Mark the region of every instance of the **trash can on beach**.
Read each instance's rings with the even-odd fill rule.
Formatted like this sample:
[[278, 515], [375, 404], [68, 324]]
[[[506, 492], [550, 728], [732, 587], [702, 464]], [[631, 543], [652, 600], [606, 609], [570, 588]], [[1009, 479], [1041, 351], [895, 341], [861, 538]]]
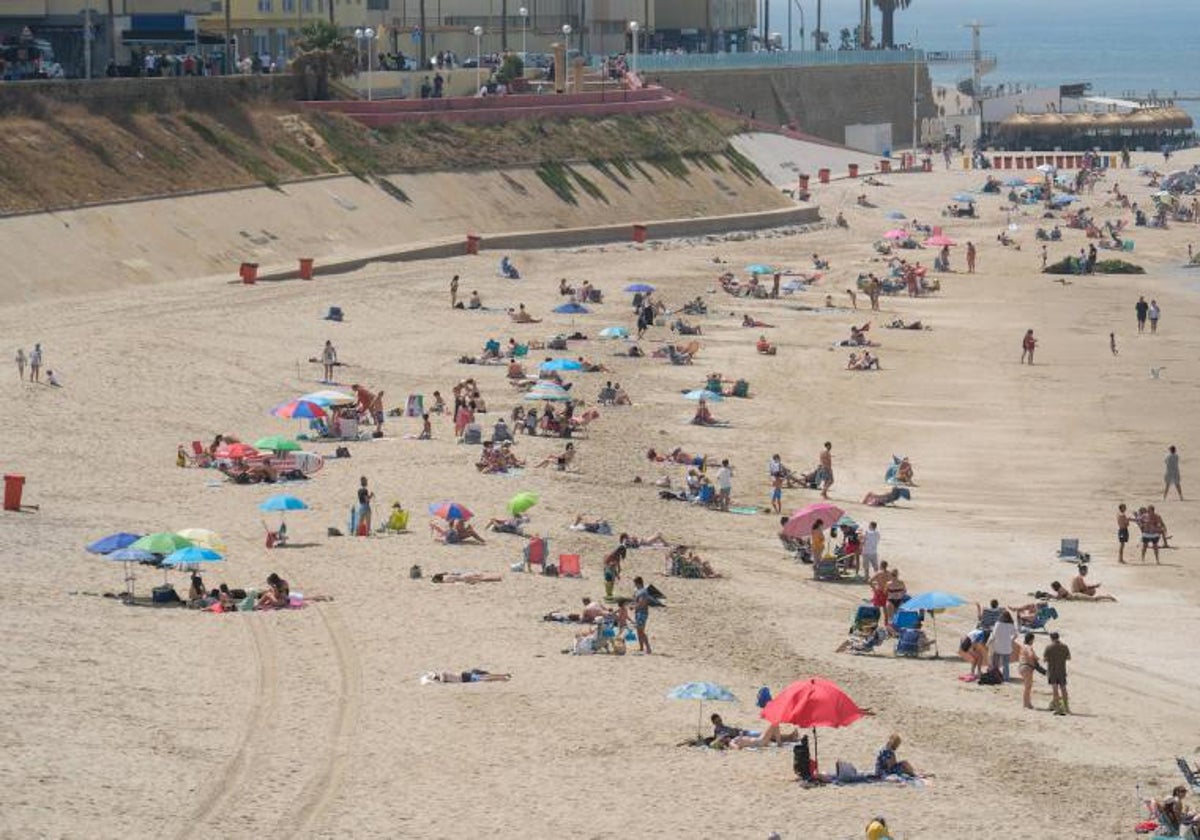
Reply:
[[305, 280], [312, 280], [314, 275], [314, 258], [299, 258], [299, 278]]
[[646, 242], [646, 226], [641, 224], [634, 224], [632, 230], [632, 240], [636, 243], [640, 244]]
[[10, 511], [21, 511], [21, 506], [22, 494], [25, 477], [21, 475], [4, 475], [4, 486], [3, 509]]
[[244, 284], [253, 284], [256, 282], [259, 263], [243, 262], [240, 267], [240, 276]]
[[821, 168], [818, 172], [818, 179], [821, 184], [828, 184], [830, 180], [831, 169], [827, 168]]
[[856, 163], [849, 163], [848, 166], [848, 174], [850, 178], [857, 178], [858, 176], [859, 165]]
[[479, 252], [480, 237], [477, 235], [468, 234], [466, 241], [466, 254], [471, 255], [477, 255]]

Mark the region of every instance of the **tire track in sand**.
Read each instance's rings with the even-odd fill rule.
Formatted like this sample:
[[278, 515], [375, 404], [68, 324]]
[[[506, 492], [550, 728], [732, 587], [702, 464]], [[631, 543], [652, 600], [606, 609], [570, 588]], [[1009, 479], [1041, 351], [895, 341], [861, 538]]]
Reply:
[[277, 831], [300, 834], [310, 834], [317, 826], [340, 790], [349, 758], [351, 742], [358, 723], [362, 699], [362, 680], [361, 663], [334, 605], [327, 608], [321, 604], [314, 604], [330, 637], [339, 673], [339, 688], [336, 708], [327, 738], [327, 745], [322, 757], [322, 764], [292, 806], [284, 811], [285, 815], [277, 827]]
[[245, 625], [249, 628], [254, 644], [254, 654], [257, 661], [254, 698], [247, 717], [248, 721], [238, 742], [234, 755], [227, 763], [215, 781], [194, 808], [177, 836], [181, 840], [192, 837], [198, 830], [213, 825], [218, 814], [226, 812], [229, 798], [244, 789], [243, 780], [247, 773], [251, 755], [260, 752], [254, 748], [258, 742], [271, 737], [270, 731], [278, 717], [276, 713], [279, 698], [278, 665], [272, 633], [260, 616], [251, 613], [245, 617]]

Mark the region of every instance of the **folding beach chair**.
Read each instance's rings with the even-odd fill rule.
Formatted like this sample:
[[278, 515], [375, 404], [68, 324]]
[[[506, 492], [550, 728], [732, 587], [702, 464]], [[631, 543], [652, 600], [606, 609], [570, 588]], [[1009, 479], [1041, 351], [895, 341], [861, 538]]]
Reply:
[[1179, 768], [1186, 780], [1191, 791], [1196, 794], [1200, 794], [1200, 778], [1198, 778], [1196, 772], [1191, 768], [1183, 757], [1177, 757], [1176, 761]]
[[827, 557], [814, 560], [813, 566], [813, 575], [815, 580], [822, 581], [836, 581], [841, 579], [837, 557]]
[[1033, 620], [1025, 624], [1021, 624], [1019, 628], [1019, 633], [1022, 634], [1029, 632], [1045, 632], [1049, 621], [1058, 617], [1057, 610], [1045, 602], [1038, 602], [1038, 607], [1037, 612]]
[[534, 565], [542, 566], [544, 571], [545, 562], [548, 555], [549, 539], [542, 537], [535, 537], [528, 542], [523, 551], [526, 570], [531, 572]]
[[851, 629], [851, 633], [869, 633], [875, 630], [879, 623], [881, 618], [881, 611], [879, 607], [871, 605], [863, 605], [857, 606]]
[[895, 656], [918, 657], [921, 652], [921, 645], [922, 633], [918, 628], [900, 629], [896, 642], [895, 651]]
[[1090, 555], [1079, 550], [1079, 538], [1062, 538], [1060, 542], [1060, 548], [1057, 555], [1060, 560], [1077, 563], [1086, 561], [1090, 559]]
[[896, 613], [893, 620], [893, 627], [898, 630], [918, 629], [924, 621], [921, 612], [909, 610], [901, 610]]
[[202, 441], [196, 440], [191, 442], [192, 454], [185, 454], [189, 463], [194, 466], [207, 466], [211, 464], [212, 458], [204, 447]]
[[579, 554], [564, 554], [559, 556], [558, 561], [558, 571], [560, 577], [582, 577], [581, 564], [581, 559]]

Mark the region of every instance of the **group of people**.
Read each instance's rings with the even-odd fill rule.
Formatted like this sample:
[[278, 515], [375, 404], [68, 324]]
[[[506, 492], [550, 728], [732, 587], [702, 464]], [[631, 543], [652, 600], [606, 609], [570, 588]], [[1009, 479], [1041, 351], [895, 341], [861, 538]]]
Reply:
[[[26, 370], [28, 366], [28, 381], [32, 383], [42, 383], [42, 370], [44, 362], [44, 353], [40, 343], [36, 343], [27, 355], [24, 348], [18, 348], [15, 355], [15, 362], [18, 369], [19, 380], [25, 381]], [[45, 383], [53, 387], [62, 387], [58, 380], [53, 370], [47, 369]]]

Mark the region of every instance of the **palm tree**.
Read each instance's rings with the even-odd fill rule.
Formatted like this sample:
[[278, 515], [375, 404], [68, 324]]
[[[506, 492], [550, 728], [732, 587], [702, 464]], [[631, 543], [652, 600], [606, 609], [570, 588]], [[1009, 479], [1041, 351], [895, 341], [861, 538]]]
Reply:
[[356, 53], [348, 37], [342, 35], [336, 26], [324, 20], [316, 20], [302, 27], [296, 46], [297, 55], [293, 62], [293, 73], [301, 80], [303, 96], [308, 99], [324, 100], [329, 98], [329, 82], [334, 79], [353, 74], [356, 68]]
[[912, 0], [875, 0], [875, 5], [881, 12], [882, 19], [881, 36], [881, 46], [886, 49], [894, 48], [894, 16], [896, 11], [906, 9], [910, 6]]

